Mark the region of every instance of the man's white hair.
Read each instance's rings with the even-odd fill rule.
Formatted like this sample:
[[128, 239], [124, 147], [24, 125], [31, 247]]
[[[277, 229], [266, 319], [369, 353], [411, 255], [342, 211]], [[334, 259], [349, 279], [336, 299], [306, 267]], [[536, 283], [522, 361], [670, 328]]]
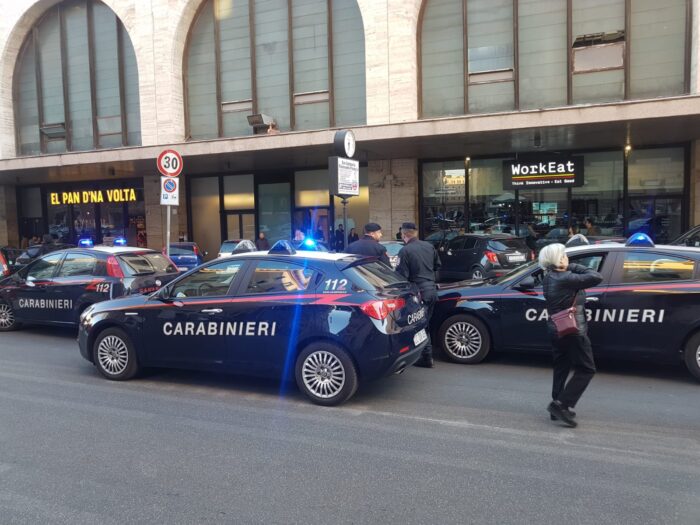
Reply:
[[565, 246], [562, 244], [556, 243], [545, 246], [540, 252], [539, 257], [539, 264], [542, 269], [547, 270], [552, 269], [559, 266], [562, 257], [565, 253]]

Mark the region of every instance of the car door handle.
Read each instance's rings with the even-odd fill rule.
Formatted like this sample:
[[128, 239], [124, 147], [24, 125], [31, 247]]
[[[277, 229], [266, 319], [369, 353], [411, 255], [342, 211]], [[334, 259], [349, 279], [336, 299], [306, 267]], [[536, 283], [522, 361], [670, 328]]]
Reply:
[[587, 297], [586, 300], [586, 302], [598, 302], [599, 300], [599, 298], [597, 297]]
[[214, 308], [212, 309], [205, 309], [201, 310], [201, 313], [214, 314], [218, 314], [223, 312], [223, 310], [219, 308]]

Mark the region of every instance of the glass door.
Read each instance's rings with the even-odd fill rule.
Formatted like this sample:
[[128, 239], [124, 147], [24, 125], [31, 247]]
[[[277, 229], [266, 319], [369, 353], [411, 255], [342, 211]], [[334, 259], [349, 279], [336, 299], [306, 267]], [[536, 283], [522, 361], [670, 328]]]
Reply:
[[226, 237], [228, 239], [246, 239], [255, 241], [256, 237], [255, 230], [255, 217], [254, 212], [226, 212], [226, 224], [227, 228]]
[[291, 197], [291, 184], [287, 182], [271, 183], [259, 184], [257, 188], [257, 208], [259, 229], [265, 233], [271, 245], [279, 240], [291, 238], [292, 228]]

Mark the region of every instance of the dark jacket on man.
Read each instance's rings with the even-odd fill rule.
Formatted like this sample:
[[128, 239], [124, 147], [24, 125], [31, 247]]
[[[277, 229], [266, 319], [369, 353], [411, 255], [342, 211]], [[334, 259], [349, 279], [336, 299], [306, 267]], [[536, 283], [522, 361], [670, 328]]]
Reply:
[[431, 243], [414, 238], [407, 242], [405, 246], [401, 249], [398, 255], [399, 261], [396, 271], [409, 281], [415, 283], [421, 291], [422, 296], [425, 301], [433, 301], [436, 297], [436, 274], [441, 266], [441, 262], [437, 252]]
[[390, 261], [385, 247], [369, 235], [364, 235], [362, 238], [350, 244], [347, 249], [346, 253], [361, 255], [365, 256], [378, 257], [380, 261], [390, 266]]

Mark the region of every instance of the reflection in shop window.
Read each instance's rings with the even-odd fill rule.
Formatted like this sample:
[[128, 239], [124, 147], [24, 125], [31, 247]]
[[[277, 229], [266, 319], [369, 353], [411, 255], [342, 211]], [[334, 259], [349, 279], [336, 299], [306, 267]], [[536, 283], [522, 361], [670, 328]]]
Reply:
[[459, 161], [428, 163], [423, 165], [423, 233], [426, 237], [432, 232], [443, 230], [460, 229], [465, 228], [465, 178], [464, 163]]

